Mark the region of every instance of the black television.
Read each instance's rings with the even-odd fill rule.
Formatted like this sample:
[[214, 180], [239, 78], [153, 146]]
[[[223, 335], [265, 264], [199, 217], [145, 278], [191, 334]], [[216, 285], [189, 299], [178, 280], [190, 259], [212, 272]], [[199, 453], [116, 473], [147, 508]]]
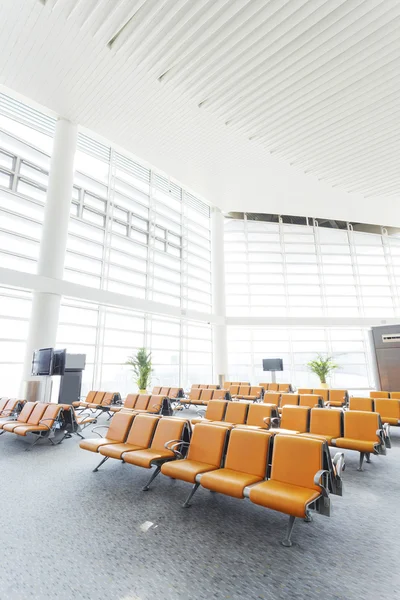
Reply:
[[43, 349], [35, 350], [33, 354], [32, 366], [32, 370], [31, 372], [33, 376], [49, 375], [51, 374], [53, 353], [53, 348], [45, 348]]
[[62, 349], [60, 350], [54, 350], [53, 355], [52, 366], [51, 371], [51, 375], [55, 375], [62, 376], [65, 374], [66, 354], [66, 349]]
[[283, 371], [283, 360], [279, 358], [276, 358], [272, 359], [263, 359], [262, 363], [263, 365], [263, 371]]

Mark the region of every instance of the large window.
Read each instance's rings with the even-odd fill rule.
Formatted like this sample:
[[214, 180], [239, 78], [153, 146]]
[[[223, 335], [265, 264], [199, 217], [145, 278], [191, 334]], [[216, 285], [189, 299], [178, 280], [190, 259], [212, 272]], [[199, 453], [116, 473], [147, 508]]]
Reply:
[[387, 235], [383, 229], [382, 235], [356, 232], [349, 226], [348, 230], [330, 229], [313, 224], [308, 226], [243, 220], [225, 220], [226, 299], [228, 316], [281, 317], [391, 317], [400, 316], [399, 292], [400, 258], [400, 238]]
[[353, 328], [345, 329], [331, 328], [327, 329], [313, 328], [306, 329], [294, 328], [249, 328], [228, 326], [229, 378], [235, 380], [249, 380], [253, 382], [271, 381], [271, 374], [262, 372], [262, 358], [283, 358], [284, 371], [276, 373], [277, 381], [290, 382], [298, 387], [318, 387], [318, 379], [307, 369], [307, 363], [318, 353], [332, 355], [339, 368], [333, 372], [330, 382], [331, 387], [358, 390], [373, 387], [373, 377], [371, 372], [367, 331]]

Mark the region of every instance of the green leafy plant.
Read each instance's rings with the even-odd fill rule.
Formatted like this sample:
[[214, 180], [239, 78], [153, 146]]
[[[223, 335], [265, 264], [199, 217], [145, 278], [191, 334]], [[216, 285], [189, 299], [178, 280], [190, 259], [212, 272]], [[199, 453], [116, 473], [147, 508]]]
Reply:
[[128, 357], [128, 359], [125, 364], [130, 365], [134, 374], [134, 379], [140, 391], [141, 390], [145, 390], [149, 385], [151, 380], [152, 368], [152, 359], [151, 352], [147, 352], [146, 348], [139, 348], [136, 355]]
[[317, 354], [317, 358], [307, 363], [308, 368], [319, 377], [321, 384], [326, 384], [326, 379], [330, 372], [339, 367], [333, 362], [333, 358], [328, 356], [324, 358], [321, 354]]

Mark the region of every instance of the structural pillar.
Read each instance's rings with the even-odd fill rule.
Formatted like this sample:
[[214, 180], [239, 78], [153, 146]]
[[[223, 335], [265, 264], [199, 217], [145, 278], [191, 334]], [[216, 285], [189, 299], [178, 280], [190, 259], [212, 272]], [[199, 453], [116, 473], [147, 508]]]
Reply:
[[[40, 245], [37, 275], [59, 280], [63, 279], [63, 273], [67, 241], [73, 185], [74, 161], [77, 139], [77, 126], [70, 122], [60, 118], [56, 125], [50, 169], [42, 233]], [[30, 379], [31, 372], [32, 354], [35, 349], [55, 346], [59, 316], [61, 297], [59, 293], [47, 293], [36, 291], [33, 294], [32, 310], [30, 319], [22, 378], [21, 394], [26, 395], [26, 386], [24, 382]]]
[[216, 321], [213, 327], [213, 345], [214, 367], [214, 378], [222, 385], [228, 373], [226, 312], [225, 301], [225, 278], [224, 255], [224, 218], [219, 208], [213, 207], [211, 215], [212, 264], [213, 304], [213, 311]]

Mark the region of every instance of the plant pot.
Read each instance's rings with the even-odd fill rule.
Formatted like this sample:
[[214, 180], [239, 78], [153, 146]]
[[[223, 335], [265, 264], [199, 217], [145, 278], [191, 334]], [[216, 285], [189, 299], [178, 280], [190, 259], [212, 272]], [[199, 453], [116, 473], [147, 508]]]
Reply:
[[329, 389], [329, 385], [326, 383], [320, 383], [320, 389]]
[[139, 394], [146, 394], [147, 392], [147, 390], [145, 389], [140, 389], [139, 392]]

